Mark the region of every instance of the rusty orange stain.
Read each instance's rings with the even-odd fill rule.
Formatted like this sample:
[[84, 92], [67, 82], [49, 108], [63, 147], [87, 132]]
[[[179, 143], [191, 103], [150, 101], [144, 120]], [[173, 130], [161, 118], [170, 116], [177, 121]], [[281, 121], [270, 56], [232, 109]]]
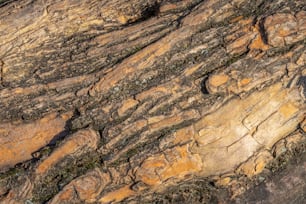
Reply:
[[172, 162], [162, 171], [161, 171], [160, 175], [163, 181], [166, 180], [171, 177], [180, 178], [188, 174], [200, 171], [202, 162], [200, 158], [201, 157], [196, 157], [196, 155], [192, 155], [192, 154], [188, 152], [188, 147], [189, 146], [185, 145], [184, 146], [180, 146], [175, 148], [175, 149], [180, 155], [180, 157]]
[[155, 95], [159, 95], [160, 93], [164, 95], [169, 94], [171, 94], [171, 90], [170, 87], [164, 86], [160, 86], [156, 87], [152, 87], [152, 88], [137, 95], [136, 94], [136, 99], [141, 101], [149, 97], [151, 97]]
[[252, 80], [252, 78], [246, 78], [242, 79], [239, 83], [240, 86], [245, 86], [249, 84]]
[[156, 156], [148, 158], [144, 163], [143, 162], [142, 168], [158, 168], [163, 167], [167, 165], [167, 163], [163, 155], [158, 155]]
[[60, 195], [59, 198], [59, 199], [63, 201], [66, 200], [66, 201], [71, 199], [72, 195], [73, 197], [74, 190], [72, 188], [68, 188], [68, 189], [63, 190]]
[[120, 24], [126, 24], [127, 23], [129, 19], [126, 17], [128, 16], [120, 15], [117, 19]]
[[184, 143], [192, 139], [193, 139], [193, 135], [195, 134], [194, 131], [193, 127], [191, 126], [178, 130], [175, 134], [175, 138], [173, 142], [175, 144]]
[[260, 34], [257, 34], [255, 38], [251, 43], [249, 46], [250, 49], [260, 49], [264, 51], [270, 48], [269, 47], [269, 46], [263, 42], [263, 40]]
[[221, 86], [222, 85], [226, 83], [229, 79], [230, 78], [226, 75], [222, 74], [218, 75], [212, 75], [209, 79], [209, 84], [215, 87]]
[[253, 21], [253, 18], [250, 18], [244, 19], [243, 18], [237, 22], [241, 25], [245, 25], [249, 28], [248, 24], [249, 25], [251, 25]]
[[291, 117], [300, 110], [292, 103], [290, 102], [287, 103], [281, 106], [279, 110], [282, 114], [284, 117], [289, 119]]
[[158, 176], [156, 174], [155, 176], [149, 175], [142, 175], [141, 178], [142, 182], [144, 182], [146, 184], [151, 186], [155, 186], [162, 183], [162, 182]]
[[108, 193], [102, 197], [99, 201], [101, 203], [118, 202], [119, 202], [126, 198], [130, 196], [135, 195], [136, 192], [132, 190], [131, 191], [130, 185], [126, 185], [126, 186], [120, 188], [114, 191]]
[[127, 111], [132, 108], [136, 106], [139, 102], [138, 101], [131, 98], [129, 99], [128, 99], [122, 102], [122, 106], [118, 109], [118, 115], [121, 116], [125, 114], [126, 112]]
[[138, 171], [137, 175], [138, 175], [140, 180], [145, 183], [152, 186], [156, 186], [160, 184], [166, 180], [170, 178], [181, 178], [188, 174], [200, 171], [202, 163], [201, 158], [197, 155], [191, 154], [188, 150], [188, 145], [179, 146], [174, 148], [170, 151], [170, 150], [164, 153], [168, 157], [167, 161], [163, 154], [156, 155], [146, 160], [143, 164]]
[[238, 16], [230, 20], [230, 23], [234, 23], [243, 19], [243, 16]]

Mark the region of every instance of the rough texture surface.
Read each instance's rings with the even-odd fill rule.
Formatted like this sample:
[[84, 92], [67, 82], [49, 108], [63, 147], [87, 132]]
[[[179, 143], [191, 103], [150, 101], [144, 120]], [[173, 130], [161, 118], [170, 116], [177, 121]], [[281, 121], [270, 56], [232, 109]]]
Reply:
[[[167, 0], [97, 1], [53, 0], [41, 1], [20, 0], [16, 1], [0, 1], [0, 203], [63, 203], [158, 202], [242, 202], [250, 197], [238, 197], [253, 186], [249, 183], [263, 182], [261, 174], [273, 176], [273, 169], [279, 169], [282, 163], [272, 164], [299, 148], [299, 155], [303, 154], [305, 146], [306, 48], [306, 3], [301, 0], [292, 1], [210, 0], [193, 0], [175, 1]], [[302, 199], [301, 193], [305, 187], [305, 183], [301, 182], [301, 187], [290, 188]], [[293, 174], [302, 179], [304, 167], [299, 165]], [[272, 180], [267, 194], [279, 191]], [[271, 196], [266, 202], [278, 202], [277, 197]]]

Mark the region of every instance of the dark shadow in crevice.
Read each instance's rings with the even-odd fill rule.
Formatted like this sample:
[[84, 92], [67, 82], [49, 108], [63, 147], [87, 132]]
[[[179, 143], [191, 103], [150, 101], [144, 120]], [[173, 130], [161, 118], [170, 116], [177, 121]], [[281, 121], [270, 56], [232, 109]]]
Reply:
[[65, 129], [61, 132], [54, 136], [50, 142], [49, 142], [48, 146], [52, 146], [56, 145], [57, 142], [64, 139], [70, 132], [68, 128], [67, 129], [67, 125], [65, 125]]
[[208, 78], [208, 76], [207, 76], [203, 78], [200, 84], [201, 88], [201, 92], [205, 95], [209, 95], [210, 94], [208, 90], [206, 85]]
[[[73, 116], [65, 122], [64, 130], [60, 132], [53, 137], [48, 144], [34, 152], [32, 154], [33, 159], [30, 161], [34, 162], [40, 159], [41, 155], [42, 157], [41, 152], [45, 151], [47, 148], [49, 153], [53, 151], [55, 147], [69, 135], [74, 132], [71, 130], [71, 126], [72, 120], [76, 117], [78, 117], [80, 113], [76, 110], [75, 109]], [[36, 156], [37, 155], [39, 156]]]
[[306, 76], [302, 76], [298, 79], [297, 86], [301, 86], [301, 90], [302, 88], [301, 92], [303, 95], [305, 99], [306, 97]]
[[0, 0], [0, 8], [5, 6], [13, 2], [18, 1], [16, 0]]
[[160, 7], [160, 4], [159, 3], [155, 3], [155, 4], [146, 8], [141, 12], [141, 16], [142, 16], [139, 20], [139, 21], [143, 21], [155, 16], [158, 16]]
[[268, 44], [268, 38], [264, 25], [265, 18], [261, 19], [260, 19], [258, 26], [259, 26], [259, 31], [262, 39], [265, 44]]
[[71, 133], [71, 124], [73, 119], [74, 121], [74, 118], [79, 116], [79, 112], [76, 110], [75, 109], [73, 116], [69, 119], [67, 120], [65, 124], [64, 129], [63, 131], [54, 136], [47, 146], [51, 146], [51, 147], [56, 145], [58, 142], [59, 141], [63, 140], [65, 137]]
[[143, 9], [143, 11], [141, 11], [140, 18], [134, 21], [128, 21], [128, 23], [123, 25], [123, 27], [130, 26], [146, 20], [148, 19], [159, 15], [160, 3], [156, 3]]

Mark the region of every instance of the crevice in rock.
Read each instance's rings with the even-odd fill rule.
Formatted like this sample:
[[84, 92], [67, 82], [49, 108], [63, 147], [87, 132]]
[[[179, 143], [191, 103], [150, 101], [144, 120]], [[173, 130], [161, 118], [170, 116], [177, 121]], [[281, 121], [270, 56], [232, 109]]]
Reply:
[[15, 1], [18, 1], [16, 0], [0, 0], [0, 8], [5, 6]]
[[300, 86], [301, 88], [300, 87], [301, 91], [301, 95], [305, 98], [306, 98], [306, 76], [301, 76], [298, 80], [296, 85]]
[[4, 63], [1, 59], [0, 61], [0, 88], [3, 88], [4, 87], [3, 78], [3, 74], [4, 76], [3, 69]]
[[207, 85], [208, 76], [207, 76], [203, 78], [200, 84], [201, 90], [201, 92], [205, 95], [206, 95], [210, 94], [208, 90]]
[[268, 36], [267, 34], [264, 26], [265, 18], [261, 18], [263, 19], [260, 19], [258, 23], [260, 24], [258, 24], [259, 28], [259, 32], [263, 41], [267, 46], [268, 44]]

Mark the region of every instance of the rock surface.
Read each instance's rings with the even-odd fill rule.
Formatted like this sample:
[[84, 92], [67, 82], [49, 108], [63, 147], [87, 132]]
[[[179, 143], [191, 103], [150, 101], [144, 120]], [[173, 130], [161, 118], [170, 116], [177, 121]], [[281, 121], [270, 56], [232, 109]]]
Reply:
[[156, 200], [156, 195], [168, 192], [173, 188], [200, 178], [213, 180], [217, 186], [231, 188], [233, 199], [244, 191], [240, 187], [239, 175], [251, 179], [266, 171], [271, 163], [305, 139], [306, 14], [304, 1], [262, 1], [239, 0], [175, 1], [161, 0], [121, 1], [115, 0], [105, 1], [43, 0], [36, 1], [21, 0], [0, 2], [0, 136], [0, 203], [103, 203], [132, 202]]

